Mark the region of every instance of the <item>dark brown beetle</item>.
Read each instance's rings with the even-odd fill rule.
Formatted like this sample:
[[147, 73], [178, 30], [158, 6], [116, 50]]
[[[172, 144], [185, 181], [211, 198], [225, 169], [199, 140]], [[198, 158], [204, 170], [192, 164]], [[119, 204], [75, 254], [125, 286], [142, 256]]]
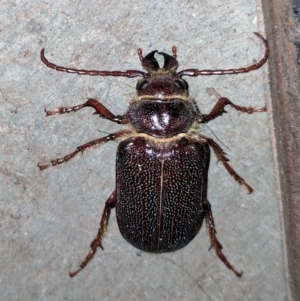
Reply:
[[[74, 112], [84, 107], [92, 107], [99, 116], [120, 124], [129, 124], [128, 129], [120, 131], [92, 141], [77, 147], [75, 151], [46, 165], [38, 165], [41, 170], [69, 161], [73, 157], [89, 148], [117, 139], [121, 140], [117, 150], [116, 167], [116, 188], [106, 201], [98, 232], [85, 259], [76, 271], [68, 274], [72, 277], [85, 267], [94, 255], [99, 245], [102, 249], [102, 239], [107, 227], [111, 209], [115, 207], [118, 225], [121, 233], [126, 240], [140, 250], [157, 253], [175, 251], [187, 245], [196, 235], [205, 219], [211, 245], [225, 265], [239, 277], [243, 274], [234, 269], [222, 252], [222, 246], [216, 236], [216, 231], [210, 204], [207, 198], [207, 177], [210, 160], [210, 146], [233, 178], [251, 193], [253, 189], [236, 173], [228, 163], [228, 159], [220, 146], [211, 139], [198, 133], [197, 125], [214, 119], [225, 113], [224, 106], [229, 105], [239, 111], [249, 114], [266, 111], [266, 107], [257, 109], [235, 105], [229, 99], [221, 97], [209, 114], [201, 114], [193, 99], [189, 97], [188, 85], [182, 76], [219, 75], [245, 73], [259, 68], [267, 61], [269, 51], [267, 42], [260, 34], [254, 33], [264, 42], [265, 48], [264, 56], [260, 61], [245, 68], [222, 70], [207, 70], [187, 69], [177, 73], [176, 47], [172, 48], [173, 56], [161, 52], [153, 51], [143, 58], [142, 50], [138, 49], [139, 58], [146, 72], [136, 70], [114, 71], [81, 70], [58, 66], [48, 61], [44, 55], [44, 48], [41, 52], [41, 59], [45, 65], [58, 71], [88, 75], [135, 77], [142, 77], [136, 85], [137, 97], [132, 100], [126, 113], [116, 116], [95, 99], [89, 99], [83, 104], [72, 107], [62, 107], [55, 111], [46, 111], [46, 116]], [[161, 69], [155, 57], [156, 53], [164, 57], [164, 64]]]

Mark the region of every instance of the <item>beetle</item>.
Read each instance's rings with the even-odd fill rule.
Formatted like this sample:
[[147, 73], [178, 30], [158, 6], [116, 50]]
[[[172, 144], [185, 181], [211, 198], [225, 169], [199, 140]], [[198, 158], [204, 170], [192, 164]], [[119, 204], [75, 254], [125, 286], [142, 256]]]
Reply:
[[[94, 76], [141, 77], [136, 86], [136, 97], [131, 101], [125, 115], [115, 115], [96, 99], [88, 99], [85, 103], [71, 107], [61, 107], [53, 111], [45, 111], [47, 116], [75, 112], [86, 107], [92, 107], [100, 117], [122, 125], [127, 125], [127, 128], [81, 145], [64, 157], [52, 160], [47, 164], [38, 164], [40, 170], [66, 162], [90, 148], [115, 140], [119, 140], [116, 158], [116, 188], [106, 201], [97, 234], [91, 244], [91, 249], [76, 271], [68, 273], [72, 278], [87, 265], [96, 252], [98, 246], [102, 248], [102, 240], [107, 228], [111, 209], [116, 208], [116, 217], [120, 232], [127, 241], [140, 250], [155, 253], [176, 251], [189, 243], [197, 234], [205, 220], [211, 246], [219, 258], [239, 278], [243, 273], [235, 269], [222, 252], [222, 246], [216, 235], [216, 230], [210, 203], [207, 199], [207, 185], [210, 160], [210, 147], [231, 176], [251, 193], [254, 189], [228, 164], [229, 160], [220, 146], [211, 138], [201, 135], [198, 130], [199, 124], [206, 123], [226, 113], [225, 106], [229, 106], [238, 111], [249, 114], [266, 111], [266, 107], [256, 109], [251, 107], [238, 106], [225, 97], [220, 97], [209, 114], [202, 114], [193, 99], [189, 97], [189, 87], [183, 76], [222, 75], [245, 73], [259, 68], [266, 63], [269, 53], [267, 40], [258, 33], [253, 33], [264, 43], [265, 49], [263, 58], [250, 66], [236, 69], [214, 70], [187, 69], [177, 72], [178, 65], [176, 46], [172, 47], [172, 56], [163, 52], [153, 51], [143, 56], [142, 49], [138, 48], [138, 55], [145, 72], [136, 70], [118, 71], [101, 71], [69, 68], [56, 65], [47, 60], [44, 53], [45, 49], [41, 49], [41, 60], [47, 67], [63, 72]], [[156, 53], [164, 57], [164, 65], [160, 67], [155, 57]]]

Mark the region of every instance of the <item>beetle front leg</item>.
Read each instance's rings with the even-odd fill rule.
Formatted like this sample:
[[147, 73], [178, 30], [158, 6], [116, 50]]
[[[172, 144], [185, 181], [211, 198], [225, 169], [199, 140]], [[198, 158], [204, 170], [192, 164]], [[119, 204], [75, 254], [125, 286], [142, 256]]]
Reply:
[[236, 105], [229, 100], [228, 98], [222, 97], [220, 98], [219, 98], [216, 104], [213, 108], [211, 112], [209, 114], [205, 114], [201, 115], [200, 116], [198, 120], [199, 123], [206, 123], [220, 116], [224, 113], [228, 113], [224, 109], [226, 105], [229, 105], [236, 110], [245, 113], [250, 114], [258, 112], [264, 112], [267, 110], [266, 107], [256, 109], [251, 107], [245, 107]]
[[38, 167], [39, 167], [41, 171], [49, 167], [58, 165], [68, 161], [74, 157], [79, 153], [82, 153], [89, 148], [111, 141], [126, 135], [130, 134], [131, 132], [127, 130], [124, 130], [117, 132], [98, 139], [94, 140], [82, 145], [77, 147], [75, 151], [61, 158], [55, 159], [56, 160], [51, 160], [49, 164], [43, 165], [42, 165], [38, 163]]
[[73, 277], [81, 271], [88, 263], [93, 257], [95, 254], [97, 250], [98, 246], [100, 246], [103, 250], [102, 243], [102, 239], [106, 231], [110, 215], [111, 209], [115, 207], [116, 206], [117, 198], [116, 190], [115, 190], [106, 201], [105, 205], [100, 222], [99, 229], [98, 227], [98, 232], [91, 244], [91, 248], [85, 259], [82, 262], [77, 270], [73, 272], [69, 272], [70, 277]]
[[237, 277], [241, 277], [242, 275], [242, 271], [240, 272], [234, 269], [234, 268], [224, 255], [222, 251], [222, 245], [219, 241], [216, 236], [216, 231], [214, 223], [213, 214], [212, 216], [211, 206], [208, 200], [205, 200], [204, 203], [205, 218], [207, 231], [210, 239], [211, 247], [215, 249], [217, 255], [221, 261], [225, 264], [228, 269], [232, 270]]
[[94, 115], [99, 115], [103, 118], [115, 122], [119, 124], [124, 124], [128, 123], [128, 120], [126, 115], [117, 115], [117, 116], [112, 113], [102, 104], [97, 100], [95, 99], [88, 99], [85, 103], [71, 107], [59, 107], [57, 110], [53, 111], [49, 111], [45, 110], [46, 114], [46, 116], [49, 116], [57, 114], [63, 114], [68, 113], [75, 112], [85, 107], [91, 107], [95, 109]]

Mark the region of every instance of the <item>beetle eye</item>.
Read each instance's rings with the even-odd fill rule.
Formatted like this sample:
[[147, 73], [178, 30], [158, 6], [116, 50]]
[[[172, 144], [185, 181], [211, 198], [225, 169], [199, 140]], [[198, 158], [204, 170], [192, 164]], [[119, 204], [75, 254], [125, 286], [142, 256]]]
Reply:
[[140, 91], [144, 90], [148, 85], [148, 81], [146, 80], [142, 80], [142, 81], [137, 83], [136, 89]]
[[188, 85], [186, 81], [182, 79], [176, 79], [174, 83], [175, 83], [176, 87], [181, 90], [188, 90]]

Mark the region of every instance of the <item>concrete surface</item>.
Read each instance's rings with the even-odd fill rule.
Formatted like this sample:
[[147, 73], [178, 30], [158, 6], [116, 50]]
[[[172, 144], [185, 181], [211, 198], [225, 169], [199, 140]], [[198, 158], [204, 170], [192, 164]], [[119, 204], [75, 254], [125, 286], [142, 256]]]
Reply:
[[[204, 226], [190, 245], [175, 253], [156, 255], [140, 252], [124, 241], [118, 230], [114, 212], [111, 217], [108, 232], [103, 243], [105, 251], [99, 250], [87, 267], [72, 280], [67, 272], [75, 269], [85, 256], [96, 232], [105, 201], [115, 186], [114, 163], [117, 143], [113, 142], [85, 153], [66, 164], [40, 172], [37, 166], [38, 161], [43, 163], [71, 152], [76, 146], [122, 128], [92, 115], [93, 110], [86, 109], [76, 113], [45, 118], [44, 109], [54, 109], [60, 106], [81, 104], [88, 96], [99, 99], [116, 114], [123, 114], [135, 92], [136, 79], [90, 77], [61, 73], [47, 68], [39, 61], [40, 50], [45, 46], [48, 59], [60, 65], [86, 69], [113, 70], [141, 69], [136, 50], [140, 46], [146, 53], [155, 49], [170, 53], [173, 45], [178, 47], [179, 70], [188, 68], [215, 69], [247, 66], [262, 56], [262, 44], [251, 32], [256, 31], [263, 33], [263, 22], [260, 9], [256, 1], [244, 0], [220, 1], [126, 1], [2, 1], [0, 9], [1, 20], [0, 43], [0, 79], [1, 179], [0, 214], [1, 224], [0, 290], [2, 300], [209, 300], [277, 301], [286, 299], [279, 212], [274, 175], [268, 113], [247, 115], [228, 109], [229, 114], [209, 123], [209, 129], [203, 125], [203, 133], [217, 140], [213, 133], [227, 146], [226, 150], [233, 166], [255, 190], [251, 196], [231, 178], [213, 155], [209, 175], [209, 199], [212, 206], [219, 238], [223, 245], [225, 254], [235, 267], [244, 271], [243, 277], [239, 280], [220, 262], [213, 251], [208, 251], [209, 243]], [[259, 70], [242, 75], [187, 78], [191, 93], [203, 112], [209, 112], [217, 100], [209, 95], [205, 90], [212, 87], [237, 104], [258, 107], [268, 104], [267, 66]]]

